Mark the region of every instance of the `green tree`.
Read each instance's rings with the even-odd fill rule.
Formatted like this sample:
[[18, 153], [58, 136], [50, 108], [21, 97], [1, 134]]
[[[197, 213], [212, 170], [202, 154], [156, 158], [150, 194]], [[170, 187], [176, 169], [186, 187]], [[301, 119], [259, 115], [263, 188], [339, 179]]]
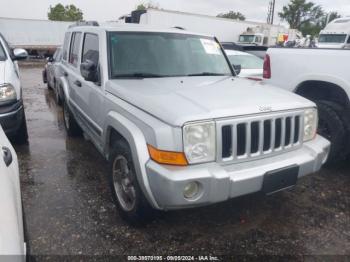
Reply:
[[232, 19], [236, 20], [240, 20], [244, 21], [246, 18], [243, 14], [239, 12], [230, 11], [227, 13], [221, 13], [217, 15], [217, 17], [224, 18]]
[[159, 9], [159, 4], [156, 4], [152, 2], [147, 2], [149, 3], [140, 3], [140, 4], [136, 6], [136, 10], [140, 11], [141, 10], [145, 10], [149, 8], [158, 9]]
[[325, 14], [321, 6], [317, 5], [312, 2], [308, 2], [305, 0], [291, 0], [289, 4], [283, 7], [282, 12], [279, 12], [279, 16], [282, 20], [287, 21], [291, 28], [300, 30], [304, 35], [310, 34], [313, 35], [317, 34], [320, 30], [321, 20], [324, 19]]
[[58, 21], [82, 21], [83, 19], [83, 12], [78, 8], [74, 5], [69, 5], [63, 6], [63, 5], [59, 3], [54, 6], [55, 7], [50, 6], [50, 9], [48, 13], [48, 18], [49, 20]]

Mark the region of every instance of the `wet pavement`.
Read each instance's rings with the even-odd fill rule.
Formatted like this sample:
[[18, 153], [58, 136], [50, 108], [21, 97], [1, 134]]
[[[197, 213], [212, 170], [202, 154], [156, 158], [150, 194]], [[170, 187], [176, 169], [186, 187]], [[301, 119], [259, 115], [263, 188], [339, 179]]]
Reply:
[[350, 254], [350, 164], [344, 163], [336, 168], [324, 169], [320, 172], [300, 180], [296, 188], [267, 197], [256, 194], [243, 197], [209, 207], [165, 213], [144, 228], [132, 228], [122, 221], [114, 207], [107, 179], [107, 163], [90, 142], [86, 141], [82, 138], [68, 138], [65, 132], [61, 108], [55, 104], [53, 93], [41, 82], [41, 68], [21, 68], [21, 74], [29, 134], [29, 146], [16, 146], [20, 165], [22, 194], [31, 250], [34, 255], [168, 255], [251, 255], [323, 255]]

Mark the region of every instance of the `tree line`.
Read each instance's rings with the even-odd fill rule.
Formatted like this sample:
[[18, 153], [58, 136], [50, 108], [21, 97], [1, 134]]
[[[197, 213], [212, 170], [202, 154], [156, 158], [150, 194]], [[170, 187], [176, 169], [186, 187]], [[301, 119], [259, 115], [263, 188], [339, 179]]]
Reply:
[[[303, 33], [303, 35], [311, 35], [313, 36], [318, 35], [321, 30], [326, 26], [327, 22], [330, 22], [335, 19], [341, 17], [338, 12], [332, 12], [328, 13], [319, 5], [307, 0], [291, 0], [287, 5], [283, 6], [282, 11], [277, 14], [281, 20], [287, 22], [292, 29], [297, 29]], [[54, 6], [50, 6], [47, 19], [57, 21], [84, 21], [82, 10], [73, 5], [66, 5], [58, 4]], [[245, 15], [240, 12], [234, 11], [227, 11], [229, 12], [217, 14], [217, 17], [239, 20], [244, 20], [246, 19]], [[145, 10], [149, 8], [160, 9], [159, 5], [152, 2], [141, 3], [134, 8], [137, 10]]]

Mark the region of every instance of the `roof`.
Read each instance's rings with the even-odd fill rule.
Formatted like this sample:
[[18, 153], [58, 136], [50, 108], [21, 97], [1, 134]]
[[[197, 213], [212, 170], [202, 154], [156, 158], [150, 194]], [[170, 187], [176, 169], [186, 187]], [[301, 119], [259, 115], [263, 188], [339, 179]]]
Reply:
[[126, 23], [110, 22], [106, 22], [108, 23], [104, 23], [99, 26], [77, 26], [69, 28], [69, 31], [76, 31], [80, 30], [87, 31], [98, 31], [121, 32], [150, 32], [169, 33], [173, 33], [191, 35], [195, 35], [209, 37], [215, 37], [213, 36], [204, 34], [196, 32], [192, 32], [184, 30], [173, 28], [165, 28], [157, 26], [142, 25], [138, 24]]
[[350, 17], [344, 17], [346, 18], [342, 18], [336, 19], [329, 23], [321, 32], [322, 33], [328, 33], [332, 34], [337, 33], [342, 33], [346, 34], [350, 32]]

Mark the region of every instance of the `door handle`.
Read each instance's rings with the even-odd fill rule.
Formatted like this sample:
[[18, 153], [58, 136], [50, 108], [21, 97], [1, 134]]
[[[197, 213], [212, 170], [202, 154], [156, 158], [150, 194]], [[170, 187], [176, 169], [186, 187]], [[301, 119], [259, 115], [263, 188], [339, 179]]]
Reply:
[[78, 80], [77, 79], [74, 83], [76, 86], [81, 87], [82, 85], [82, 83]]
[[13, 160], [12, 154], [10, 149], [6, 147], [2, 147], [3, 155], [3, 159], [7, 167], [10, 166]]

